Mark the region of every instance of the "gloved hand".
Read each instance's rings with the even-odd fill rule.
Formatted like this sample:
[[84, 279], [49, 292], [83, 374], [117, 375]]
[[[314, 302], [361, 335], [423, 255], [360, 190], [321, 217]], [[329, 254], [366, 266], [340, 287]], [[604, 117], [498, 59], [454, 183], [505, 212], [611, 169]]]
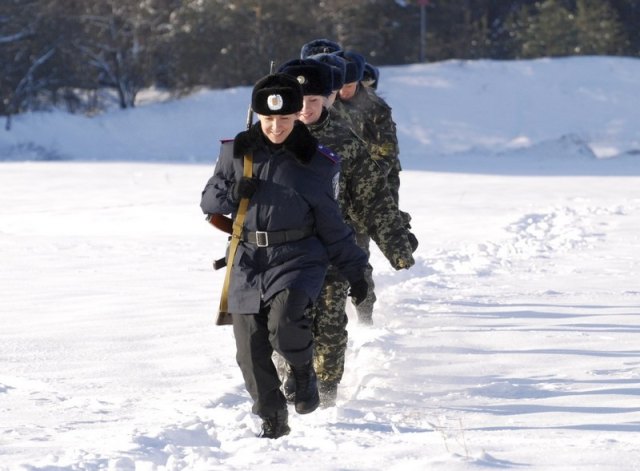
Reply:
[[369, 286], [366, 280], [363, 278], [351, 284], [351, 286], [348, 295], [352, 297], [354, 302], [356, 306], [362, 303], [366, 299], [368, 292]]
[[239, 181], [235, 182], [232, 187], [232, 197], [236, 202], [242, 198], [250, 198], [255, 192], [259, 184], [259, 180], [255, 177], [252, 178], [242, 177]]
[[408, 258], [401, 257], [396, 260], [396, 264], [393, 267], [397, 270], [403, 269], [407, 269], [411, 267], [415, 264], [415, 261], [412, 256]]
[[415, 252], [419, 244], [419, 243], [416, 237], [413, 233], [409, 232], [408, 232], [407, 236], [412, 249], [412, 252]]

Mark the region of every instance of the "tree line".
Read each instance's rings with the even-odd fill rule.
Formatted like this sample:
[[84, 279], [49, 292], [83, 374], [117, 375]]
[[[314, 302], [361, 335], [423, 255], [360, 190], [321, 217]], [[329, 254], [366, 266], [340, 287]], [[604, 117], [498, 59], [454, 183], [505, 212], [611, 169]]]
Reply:
[[296, 57], [304, 43], [317, 38], [329, 38], [365, 55], [376, 66], [417, 63], [422, 55], [429, 62], [450, 59], [511, 59], [576, 55], [616, 55], [639, 56], [640, 50], [640, 1], [629, 0], [290, 0], [0, 0], [0, 114], [7, 116], [25, 111], [61, 107], [73, 112], [97, 112], [114, 96], [121, 108], [134, 107], [138, 92], [148, 87], [157, 87], [175, 94], [187, 93], [197, 87], [223, 88], [251, 84], [266, 73], [271, 59], [277, 64]]

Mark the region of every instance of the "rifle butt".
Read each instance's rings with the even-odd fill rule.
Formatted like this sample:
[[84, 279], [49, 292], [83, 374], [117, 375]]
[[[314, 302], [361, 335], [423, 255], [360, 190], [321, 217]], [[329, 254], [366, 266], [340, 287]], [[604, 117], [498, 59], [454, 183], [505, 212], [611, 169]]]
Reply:
[[216, 325], [230, 325], [234, 322], [232, 322], [232, 317], [231, 313], [220, 311], [219, 310], [216, 320]]
[[232, 234], [233, 228], [233, 220], [230, 218], [221, 214], [216, 213], [207, 215], [206, 220], [215, 227], [220, 230], [228, 234]]

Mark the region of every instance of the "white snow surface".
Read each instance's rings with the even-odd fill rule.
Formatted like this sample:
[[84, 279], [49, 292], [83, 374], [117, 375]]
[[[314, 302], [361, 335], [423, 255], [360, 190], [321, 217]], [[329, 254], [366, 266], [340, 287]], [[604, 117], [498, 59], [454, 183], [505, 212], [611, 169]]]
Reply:
[[378, 299], [372, 328], [357, 325], [352, 308], [345, 376], [340, 386], [337, 406], [302, 416], [290, 411], [291, 434], [278, 440], [256, 438], [259, 427], [237, 365], [231, 328], [214, 326], [224, 272], [211, 269], [211, 261], [223, 255], [227, 237], [206, 223], [199, 208], [200, 193], [213, 168], [220, 140], [243, 130], [250, 89], [206, 90], [180, 100], [153, 100], [133, 110], [114, 110], [92, 118], [53, 112], [15, 116], [12, 130], [0, 135], [0, 470], [284, 470], [306, 468], [317, 470], [640, 470], [640, 110], [640, 59], [586, 57], [525, 61], [460, 61], [382, 68], [380, 92], [394, 109], [403, 161], [401, 207], [413, 215], [412, 227], [420, 241], [413, 269], [394, 272], [376, 248], [372, 254]]

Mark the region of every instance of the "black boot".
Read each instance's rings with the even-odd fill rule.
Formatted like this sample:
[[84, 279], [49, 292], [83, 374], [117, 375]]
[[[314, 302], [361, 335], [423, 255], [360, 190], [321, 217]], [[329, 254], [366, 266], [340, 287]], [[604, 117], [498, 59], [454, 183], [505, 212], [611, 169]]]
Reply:
[[295, 401], [296, 386], [295, 379], [292, 372], [291, 368], [288, 364], [284, 370], [283, 381], [283, 387], [282, 387], [284, 395], [288, 403], [294, 403]]
[[312, 413], [318, 406], [320, 402], [317, 384], [317, 377], [311, 361], [305, 365], [296, 367], [292, 366], [292, 370], [295, 381], [295, 408], [297, 413], [302, 414]]
[[262, 430], [261, 434], [259, 436], [262, 438], [267, 438], [276, 439], [281, 437], [290, 433], [290, 428], [288, 425], [288, 412], [287, 408], [276, 411], [275, 416], [267, 417], [263, 417]]
[[318, 387], [320, 399], [321, 407], [323, 408], [332, 407], [336, 405], [337, 393], [338, 386], [336, 383], [330, 382], [321, 381]]

